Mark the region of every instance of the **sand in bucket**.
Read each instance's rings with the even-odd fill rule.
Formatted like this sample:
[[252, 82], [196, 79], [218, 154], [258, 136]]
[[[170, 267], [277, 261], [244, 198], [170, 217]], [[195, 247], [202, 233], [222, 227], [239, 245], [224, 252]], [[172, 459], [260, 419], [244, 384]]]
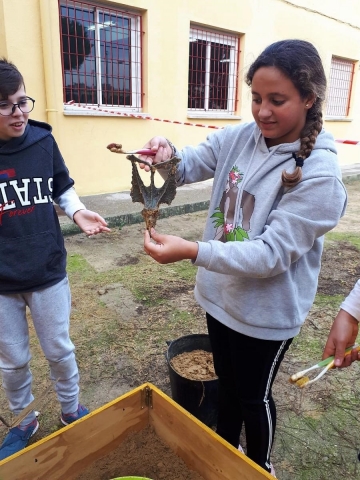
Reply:
[[[202, 351], [207, 354], [212, 358], [212, 351], [209, 336], [206, 334], [193, 334], [178, 338], [169, 343], [166, 358], [169, 369], [171, 391], [173, 400], [205, 424], [211, 428], [216, 426], [217, 419], [218, 380], [213, 370], [213, 375], [209, 375], [206, 380], [186, 378], [181, 372], [176, 371], [173, 365], [173, 359], [183, 354], [192, 354], [197, 351]], [[194, 370], [199, 370], [196, 364]]]

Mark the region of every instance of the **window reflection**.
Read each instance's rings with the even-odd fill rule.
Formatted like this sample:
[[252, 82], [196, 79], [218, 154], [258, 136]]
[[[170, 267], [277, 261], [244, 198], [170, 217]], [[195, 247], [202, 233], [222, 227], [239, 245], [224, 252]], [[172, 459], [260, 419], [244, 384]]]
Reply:
[[97, 8], [88, 4], [77, 2], [68, 2], [60, 7], [62, 55], [63, 64], [64, 101], [68, 102], [72, 100], [77, 103], [114, 106], [141, 107], [141, 85], [140, 72], [141, 68], [140, 35], [137, 26], [140, 22], [138, 17]]

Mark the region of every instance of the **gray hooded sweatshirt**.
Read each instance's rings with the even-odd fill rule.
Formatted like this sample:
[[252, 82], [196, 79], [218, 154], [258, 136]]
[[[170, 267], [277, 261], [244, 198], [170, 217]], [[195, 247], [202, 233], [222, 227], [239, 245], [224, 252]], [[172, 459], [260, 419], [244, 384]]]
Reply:
[[203, 238], [198, 244], [199, 249], [195, 264], [198, 268], [195, 292], [195, 298], [205, 311], [225, 325], [238, 332], [255, 338], [282, 341], [297, 335], [314, 301], [320, 268], [324, 234], [334, 228], [345, 211], [347, 196], [342, 181], [333, 136], [323, 130], [318, 136], [314, 149], [302, 168], [302, 181], [293, 188], [283, 188], [281, 181], [282, 171], [293, 172], [295, 167], [293, 155], [300, 147], [300, 140], [268, 148], [260, 131], [255, 123], [227, 127], [212, 134], [202, 143], [196, 147], [188, 146], [175, 154], [183, 160], [178, 164], [177, 185], [182, 185], [214, 178], [212, 195]]

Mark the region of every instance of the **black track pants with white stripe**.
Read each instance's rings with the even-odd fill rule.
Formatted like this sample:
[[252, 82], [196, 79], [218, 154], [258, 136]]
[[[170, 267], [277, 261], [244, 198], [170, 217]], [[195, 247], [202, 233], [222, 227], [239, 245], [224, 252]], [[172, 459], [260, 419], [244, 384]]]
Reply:
[[219, 380], [219, 388], [217, 433], [231, 444], [238, 448], [242, 426], [245, 426], [247, 456], [266, 470], [270, 471], [270, 457], [276, 426], [276, 409], [271, 390], [275, 378], [282, 360], [293, 339], [282, 341], [274, 341], [258, 339], [246, 336], [226, 327], [207, 313], [207, 322], [209, 335], [213, 353], [215, 370]]

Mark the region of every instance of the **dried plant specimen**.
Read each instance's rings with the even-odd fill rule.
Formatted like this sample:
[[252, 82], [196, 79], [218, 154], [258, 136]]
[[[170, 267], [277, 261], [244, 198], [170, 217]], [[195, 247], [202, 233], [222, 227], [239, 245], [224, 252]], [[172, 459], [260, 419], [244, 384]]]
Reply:
[[[155, 227], [159, 213], [159, 205], [165, 203], [170, 205], [176, 195], [176, 173], [177, 165], [181, 160], [177, 157], [173, 157], [169, 160], [158, 164], [152, 164], [143, 160], [133, 155], [127, 155], [126, 158], [132, 162], [132, 185], [130, 193], [133, 202], [138, 202], [143, 203], [144, 207], [141, 213], [145, 221], [146, 227], [149, 232]], [[139, 174], [137, 163], [141, 163], [150, 167], [150, 185], [146, 186]], [[161, 169], [167, 170], [167, 176], [163, 184], [160, 188], [156, 187], [154, 182], [155, 172]], [[115, 153], [125, 153], [120, 144], [111, 144], [106, 148]], [[138, 150], [137, 152], [143, 153]]]
[[[133, 155], [128, 155], [126, 158], [132, 162], [132, 186], [130, 194], [133, 202], [141, 202], [145, 206], [141, 213], [145, 221], [146, 227], [149, 232], [155, 227], [159, 212], [159, 205], [165, 203], [170, 205], [176, 195], [176, 173], [177, 165], [180, 159], [175, 156], [168, 161], [153, 165], [140, 159]], [[142, 163], [150, 167], [150, 185], [145, 187], [138, 170], [137, 163]], [[156, 188], [154, 181], [155, 172], [160, 169], [167, 169], [167, 177], [160, 188]]]

